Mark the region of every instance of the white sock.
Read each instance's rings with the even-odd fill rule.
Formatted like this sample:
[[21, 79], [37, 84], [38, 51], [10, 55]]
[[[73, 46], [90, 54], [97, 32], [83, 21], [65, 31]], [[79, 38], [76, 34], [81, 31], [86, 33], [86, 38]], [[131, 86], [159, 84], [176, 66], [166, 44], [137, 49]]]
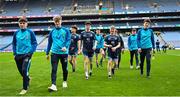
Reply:
[[68, 83], [65, 81], [63, 81], [63, 83]]
[[88, 78], [88, 72], [85, 72], [85, 74]]
[[92, 70], [89, 71], [92, 72]]
[[108, 75], [111, 75], [111, 72], [108, 72]]

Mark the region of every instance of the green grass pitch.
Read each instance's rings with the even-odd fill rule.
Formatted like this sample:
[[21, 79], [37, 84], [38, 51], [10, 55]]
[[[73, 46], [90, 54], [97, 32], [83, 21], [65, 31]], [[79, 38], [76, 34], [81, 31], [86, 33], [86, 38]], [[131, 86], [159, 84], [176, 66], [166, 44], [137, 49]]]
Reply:
[[[146, 72], [142, 78], [140, 75], [140, 71], [135, 69], [130, 70], [129, 65], [129, 52], [127, 51], [122, 55], [122, 59], [120, 69], [115, 71], [115, 76], [112, 77], [112, 79], [108, 79], [107, 74], [107, 67], [106, 69], [107, 62], [107, 58], [103, 63], [103, 67], [97, 68], [94, 63], [93, 72], [93, 76], [86, 80], [84, 75], [83, 62], [83, 55], [78, 56], [77, 69], [75, 73], [72, 73], [71, 66], [72, 65], [68, 65], [69, 70], [68, 83], [68, 88], [64, 89], [62, 87], [62, 75], [61, 64], [59, 64], [57, 78], [57, 85], [58, 91], [52, 93], [48, 92], [47, 87], [51, 85], [50, 78], [50, 71], [51, 69], [50, 62], [45, 59], [45, 53], [36, 52], [33, 56], [30, 71], [31, 80], [30, 87], [26, 95], [27, 96], [85, 96], [141, 96], [180, 96], [180, 50], [169, 50], [166, 54], [162, 53], [155, 54], [155, 58], [152, 62], [151, 74], [151, 78], [149, 79], [146, 78]], [[22, 87], [22, 79], [18, 71], [14, 61], [12, 53], [0, 53], [0, 96], [13, 96], [18, 95]], [[145, 71], [146, 71], [146, 67], [144, 67]]]

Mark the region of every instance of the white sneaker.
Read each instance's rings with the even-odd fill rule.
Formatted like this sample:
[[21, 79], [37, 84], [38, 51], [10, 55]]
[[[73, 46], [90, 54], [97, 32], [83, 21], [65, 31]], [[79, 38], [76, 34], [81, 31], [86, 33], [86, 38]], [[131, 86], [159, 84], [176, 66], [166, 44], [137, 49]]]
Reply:
[[137, 67], [136, 65], [136, 69], [139, 69], [140, 68], [139, 64]]
[[57, 89], [56, 85], [52, 84], [50, 88], [49, 86], [48, 89], [50, 92], [53, 91], [57, 91]]
[[88, 72], [85, 72], [85, 79], [88, 80], [89, 76]]
[[62, 88], [67, 88], [67, 82], [65, 80], [62, 85], [64, 87]]
[[133, 66], [130, 66], [130, 69], [133, 69]]
[[23, 95], [27, 93], [27, 90], [23, 90], [25, 89], [21, 90], [22, 91], [18, 94]]
[[85, 76], [85, 79], [88, 80], [90, 78], [87, 76]]

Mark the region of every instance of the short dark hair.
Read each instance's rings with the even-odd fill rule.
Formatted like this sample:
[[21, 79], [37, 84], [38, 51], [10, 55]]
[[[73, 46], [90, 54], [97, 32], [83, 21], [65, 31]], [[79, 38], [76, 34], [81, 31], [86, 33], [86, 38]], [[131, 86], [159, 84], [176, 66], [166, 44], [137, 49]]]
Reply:
[[79, 28], [75, 25], [72, 25], [71, 28], [73, 28], [77, 30]]
[[134, 29], [133, 27], [132, 31], [136, 31], [135, 27]]
[[24, 17], [20, 17], [22, 18], [19, 18], [18, 22], [28, 22], [28, 20]]
[[151, 23], [151, 20], [149, 19], [144, 19], [144, 23], [145, 22]]
[[90, 21], [86, 21], [85, 24], [86, 26], [86, 24], [90, 24], [91, 26], [91, 22]]

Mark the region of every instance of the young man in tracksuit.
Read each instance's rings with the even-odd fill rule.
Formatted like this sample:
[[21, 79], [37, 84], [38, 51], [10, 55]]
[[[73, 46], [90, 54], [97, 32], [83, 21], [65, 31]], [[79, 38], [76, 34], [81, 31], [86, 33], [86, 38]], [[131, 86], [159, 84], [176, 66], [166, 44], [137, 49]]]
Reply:
[[63, 75], [63, 85], [62, 83], [63, 88], [66, 88], [67, 87], [67, 83], [66, 80], [67, 82], [68, 72], [68, 66], [67, 68], [68, 62], [68, 55], [71, 38], [71, 35], [69, 30], [68, 29], [61, 26], [62, 21], [62, 17], [60, 16], [55, 16], [53, 19], [55, 26], [55, 28], [49, 33], [48, 44], [46, 54], [47, 59], [49, 59], [49, 53], [51, 49], [51, 64], [52, 68], [51, 73], [51, 79], [52, 85], [49, 87], [48, 88], [49, 91], [57, 91], [56, 83], [56, 79], [57, 71], [59, 61], [59, 59], [62, 65]]
[[124, 42], [122, 38], [118, 33], [118, 31], [119, 30], [115, 29], [115, 32], [118, 37], [119, 37], [120, 41], [120, 47], [117, 49], [118, 53], [117, 51], [118, 55], [118, 63], [116, 67], [116, 68], [120, 68], [121, 57], [121, 53], [124, 53]]
[[76, 57], [78, 53], [79, 55], [80, 51], [80, 36], [76, 33], [77, 31], [77, 26], [75, 25], [74, 24], [71, 28], [71, 43], [69, 49], [69, 62], [72, 66], [72, 71], [75, 72], [76, 65], [77, 61], [76, 63]]
[[144, 20], [144, 24], [143, 25], [144, 27], [138, 30], [137, 37], [138, 47], [138, 51], [140, 54], [140, 61], [141, 61], [140, 65], [141, 75], [143, 75], [143, 71], [145, 56], [146, 58], [147, 67], [146, 65], [147, 68], [147, 78], [150, 78], [151, 60], [151, 55], [152, 47], [154, 51], [155, 47], [155, 44], [153, 30], [149, 28], [150, 24], [150, 20], [149, 19], [145, 19], [147, 20]]
[[[82, 46], [81, 51], [83, 52], [84, 58], [84, 62], [85, 78], [88, 79], [90, 74], [91, 77], [92, 73], [92, 67], [93, 69], [92, 61], [94, 53], [94, 51], [96, 48], [97, 43], [95, 35], [95, 33], [91, 31], [91, 22], [87, 21], [85, 24], [85, 31], [81, 32], [81, 37], [80, 35], [81, 39], [81, 44]], [[88, 62], [90, 65], [90, 71], [88, 68]]]
[[108, 63], [107, 67], [108, 73], [108, 78], [111, 78], [113, 73], [114, 76], [115, 65], [116, 67], [118, 63], [118, 49], [120, 46], [120, 40], [118, 36], [116, 35], [115, 30], [116, 30], [114, 26], [111, 26], [110, 30], [110, 34], [105, 37], [105, 39], [104, 46], [108, 48], [108, 52], [107, 50], [108, 54]]
[[159, 52], [160, 52], [160, 43], [158, 39], [156, 42], [156, 51]]
[[132, 29], [132, 34], [129, 36], [128, 41], [128, 48], [130, 52], [130, 69], [133, 69], [133, 60], [135, 54], [136, 64], [136, 69], [139, 69], [139, 64], [138, 55], [138, 51], [137, 38], [136, 29]]
[[[103, 53], [104, 55], [104, 49], [103, 51], [104, 45], [104, 39], [102, 35], [101, 36], [101, 31], [98, 27], [98, 29], [96, 29], [96, 37], [97, 45], [95, 50], [96, 60], [96, 64], [98, 68], [100, 64], [102, 67], [103, 56], [104, 58]], [[99, 65], [98, 62], [98, 56], [101, 51], [102, 55]]]
[[21, 94], [22, 95], [26, 93], [28, 89], [30, 79], [29, 75], [29, 71], [31, 62], [31, 58], [36, 49], [37, 45], [37, 43], [35, 35], [33, 31], [27, 28], [28, 22], [27, 24], [27, 19], [25, 17], [21, 17], [23, 18], [20, 18], [18, 22], [19, 22], [19, 25], [20, 29], [15, 32], [13, 36], [13, 42], [12, 40], [13, 50], [14, 57], [18, 70], [20, 73], [23, 79], [23, 88], [21, 92], [18, 94]]

